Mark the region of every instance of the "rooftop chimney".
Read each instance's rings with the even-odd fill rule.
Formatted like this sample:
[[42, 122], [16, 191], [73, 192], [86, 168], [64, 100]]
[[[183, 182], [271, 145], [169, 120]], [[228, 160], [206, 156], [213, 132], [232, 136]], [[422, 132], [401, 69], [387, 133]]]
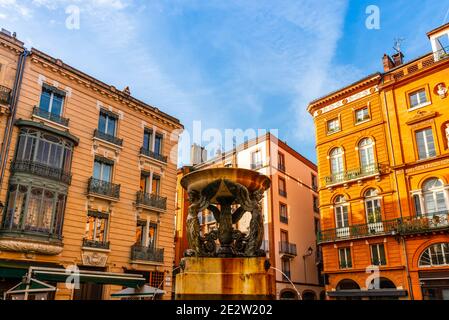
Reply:
[[383, 64], [384, 72], [386, 72], [395, 67], [395, 64], [391, 58], [388, 54], [384, 54], [383, 59], [382, 58]]
[[399, 66], [403, 64], [403, 60], [404, 56], [401, 51], [398, 52], [392, 55], [393, 62], [395, 67]]

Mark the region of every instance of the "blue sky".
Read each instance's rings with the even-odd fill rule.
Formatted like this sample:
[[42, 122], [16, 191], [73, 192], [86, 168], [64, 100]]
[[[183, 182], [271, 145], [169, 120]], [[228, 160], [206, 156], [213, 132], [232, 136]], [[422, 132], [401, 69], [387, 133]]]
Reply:
[[[79, 69], [119, 88], [130, 86], [133, 95], [180, 119], [190, 134], [194, 121], [201, 121], [202, 129], [215, 128], [222, 131], [226, 129], [278, 129], [279, 137], [305, 156], [316, 161], [313, 121], [305, 110], [309, 101], [381, 69], [382, 53], [392, 53], [394, 38], [405, 38], [402, 48], [407, 60], [430, 51], [426, 32], [448, 21], [449, 1], [420, 0], [394, 1], [350, 1], [298, 0], [294, 1], [210, 0], [174, 0], [170, 1], [148, 0], [0, 0], [0, 26], [15, 32], [27, 47], [35, 47]], [[376, 5], [380, 10], [380, 30], [370, 30], [365, 27], [367, 5]], [[80, 29], [66, 29], [66, 7], [73, 5], [80, 9]], [[181, 149], [180, 163], [188, 163], [188, 148]], [[192, 142], [192, 136], [181, 141], [184, 147]]]

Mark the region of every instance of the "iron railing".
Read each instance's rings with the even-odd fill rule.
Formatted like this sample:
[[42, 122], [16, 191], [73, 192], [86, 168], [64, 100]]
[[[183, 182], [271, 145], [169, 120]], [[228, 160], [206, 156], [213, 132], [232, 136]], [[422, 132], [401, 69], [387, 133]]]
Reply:
[[100, 241], [85, 239], [83, 239], [83, 244], [82, 242], [83, 247], [93, 248], [100, 249], [109, 249], [110, 244], [109, 241]]
[[439, 229], [444, 229], [449, 228], [449, 211], [439, 211], [441, 212], [429, 213], [417, 216], [403, 217], [400, 225], [399, 226], [399, 232], [402, 234], [410, 234], [419, 233], [432, 232]]
[[27, 223], [26, 217], [21, 216], [20, 223], [16, 220], [15, 212], [14, 208], [11, 209], [5, 210], [5, 215], [2, 220], [0, 226], [0, 234], [4, 234], [8, 236], [17, 239], [25, 235], [28, 237], [35, 237], [42, 240], [62, 240], [62, 217], [58, 216], [54, 217], [51, 226], [43, 227], [45, 226], [38, 226]]
[[92, 177], [88, 179], [88, 193], [91, 194], [97, 194], [106, 196], [119, 199], [120, 195], [120, 186], [119, 184], [115, 184], [110, 182], [97, 179], [96, 179]]
[[11, 163], [11, 170], [13, 173], [18, 172], [31, 173], [29, 174], [37, 175], [42, 177], [47, 178], [69, 184], [71, 183], [71, 173], [67, 172], [60, 168], [53, 167], [33, 161], [29, 160], [16, 160]]
[[393, 234], [397, 234], [398, 232], [399, 219], [393, 219], [395, 220], [380, 221], [371, 223], [354, 225], [346, 227], [323, 230], [318, 232], [317, 239], [318, 243], [329, 242], [352, 239], [376, 235]]
[[293, 256], [297, 256], [297, 251], [296, 244], [291, 243], [287, 242], [280, 241], [279, 244], [279, 253], [288, 255]]
[[166, 210], [167, 200], [167, 198], [158, 195], [145, 193], [145, 192], [140, 191], [136, 193], [136, 204], [139, 205], [143, 205], [153, 207], [160, 209]]
[[156, 152], [154, 152], [146, 148], [142, 147], [140, 149], [140, 154], [144, 155], [162, 162], [167, 163], [167, 156], [162, 155]]
[[67, 127], [69, 124], [69, 119], [61, 116], [54, 113], [49, 112], [40, 108], [36, 106], [33, 109], [33, 115], [52, 121]]
[[94, 132], [94, 137], [101, 139], [116, 145], [121, 146], [122, 146], [123, 142], [123, 139], [121, 139], [113, 135], [108, 134], [100, 131], [97, 129], [95, 129]]
[[347, 182], [353, 180], [357, 180], [369, 176], [379, 174], [381, 173], [381, 165], [376, 163], [369, 165], [349, 170], [334, 174], [325, 177], [325, 182], [326, 186]]
[[131, 260], [135, 261], [136, 260], [148, 261], [159, 262], [163, 262], [164, 260], [164, 249], [162, 248], [147, 247], [138, 245], [133, 245], [131, 248]]
[[0, 103], [2, 104], [6, 104], [6, 105], [10, 103], [11, 89], [7, 87], [0, 85]]

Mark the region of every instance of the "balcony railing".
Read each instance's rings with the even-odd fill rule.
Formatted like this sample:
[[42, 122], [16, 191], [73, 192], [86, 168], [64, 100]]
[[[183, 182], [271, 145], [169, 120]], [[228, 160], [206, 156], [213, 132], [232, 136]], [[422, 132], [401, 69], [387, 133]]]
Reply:
[[140, 150], [140, 154], [144, 155], [162, 162], [167, 163], [167, 156], [162, 155], [158, 153], [152, 151], [143, 147], [141, 147]]
[[7, 87], [3, 86], [0, 85], [0, 103], [3, 104], [9, 104], [10, 102], [11, 89]]
[[284, 196], [282, 197], [287, 197], [287, 192], [284, 190], [279, 189], [279, 195]]
[[30, 237], [46, 241], [50, 240], [54, 241], [58, 241], [62, 240], [62, 219], [54, 219], [55, 223], [51, 226], [46, 227], [42, 226], [32, 225], [25, 216], [20, 223], [17, 221], [14, 208], [10, 209], [5, 209], [5, 215], [3, 219], [0, 224], [0, 235], [4, 234], [4, 235], [9, 237], [13, 237], [13, 239], [18, 239], [25, 235], [26, 237]]
[[160, 209], [165, 210], [166, 210], [167, 199], [166, 197], [162, 197], [158, 195], [145, 193], [141, 191], [140, 191], [136, 193], [136, 205], [143, 205]]
[[401, 224], [399, 226], [399, 232], [402, 234], [410, 234], [419, 233], [432, 232], [441, 229], [445, 229], [449, 228], [449, 211], [442, 211], [423, 215], [408, 217], [403, 217]]
[[11, 170], [14, 174], [14, 172], [21, 172], [28, 173], [50, 179], [62, 182], [70, 185], [71, 179], [71, 174], [59, 168], [55, 168], [50, 166], [33, 161], [27, 160], [16, 160], [11, 163]]
[[263, 167], [263, 163], [261, 162], [257, 162], [255, 163], [251, 163], [250, 167], [251, 167], [252, 170], [256, 170], [261, 168]]
[[40, 107], [35, 106], [33, 109], [33, 115], [52, 121], [67, 127], [69, 124], [69, 119], [53, 113], [47, 111], [39, 108]]
[[297, 256], [297, 251], [296, 244], [281, 241], [280, 243], [279, 241], [279, 253], [286, 255], [293, 256]]
[[83, 239], [83, 244], [82, 242], [83, 247], [93, 248], [98, 249], [105, 249], [105, 250], [109, 249], [109, 241], [100, 241], [85, 239]]
[[282, 215], [280, 215], [280, 222], [287, 224], [288, 224], [288, 216]]
[[164, 260], [164, 249], [162, 248], [158, 248], [148, 247], [137, 245], [133, 245], [131, 248], [131, 260], [136, 260], [149, 261], [158, 262], [162, 263]]
[[97, 129], [95, 129], [94, 132], [94, 137], [101, 139], [116, 145], [121, 146], [122, 146], [123, 142], [123, 139], [121, 139], [113, 135], [108, 134], [100, 131]]
[[362, 167], [345, 171], [338, 173], [325, 177], [325, 182], [326, 186], [328, 186], [343, 183], [354, 180], [358, 180], [362, 178], [374, 175], [377, 175], [381, 173], [381, 168], [380, 164], [375, 163], [373, 164]]
[[91, 194], [96, 194], [118, 199], [120, 196], [120, 185], [105, 181], [97, 179], [96, 179], [92, 177], [88, 179], [88, 193]]
[[318, 243], [328, 242], [332, 242], [340, 240], [345, 240], [365, 237], [369, 236], [389, 234], [394, 234], [398, 233], [399, 218], [392, 220], [382, 221], [364, 224], [354, 225], [346, 227], [323, 230], [318, 232], [317, 239]]

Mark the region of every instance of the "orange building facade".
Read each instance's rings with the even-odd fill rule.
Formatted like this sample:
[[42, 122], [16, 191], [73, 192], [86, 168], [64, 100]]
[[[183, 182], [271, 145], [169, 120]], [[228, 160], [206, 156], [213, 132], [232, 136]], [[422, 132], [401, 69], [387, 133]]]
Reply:
[[[178, 266], [184, 252], [188, 247], [186, 236], [185, 224], [189, 202], [186, 192], [179, 184], [180, 179], [191, 171], [219, 167], [236, 167], [256, 170], [270, 177], [272, 186], [265, 193], [262, 205], [264, 217], [265, 237], [262, 247], [266, 252], [271, 264], [277, 299], [307, 299], [316, 300], [324, 297], [321, 272], [321, 254], [316, 245], [316, 233], [319, 226], [317, 180], [316, 166], [310, 161], [271, 134], [252, 139], [230, 151], [208, 160], [203, 159], [191, 166], [178, 169], [178, 181], [176, 227], [175, 266]], [[199, 214], [203, 234], [209, 232], [216, 227], [216, 222], [212, 214], [206, 211]], [[249, 230], [250, 214], [245, 214], [235, 227], [244, 232]]]
[[[27, 52], [21, 42], [6, 32], [0, 34], [0, 94], [1, 98], [0, 137], [1, 142], [0, 198], [3, 208], [0, 220], [0, 298], [14, 299], [109, 299], [126, 287], [141, 288], [146, 284], [165, 291], [164, 299], [171, 296], [171, 274], [174, 257], [173, 247], [178, 133], [182, 126], [177, 119], [131, 96], [129, 89], [119, 90], [35, 49]], [[72, 288], [65, 283], [70, 275], [77, 276], [78, 287]], [[39, 288], [34, 294], [23, 292], [24, 288]]]
[[318, 241], [322, 248], [326, 278], [326, 289], [329, 299], [449, 299], [449, 223], [448, 219], [449, 203], [449, 171], [448, 166], [449, 112], [446, 106], [449, 69], [447, 50], [442, 44], [449, 41], [449, 26], [445, 25], [428, 33], [432, 48], [432, 52], [404, 64], [402, 52], [398, 52], [392, 56], [384, 55], [383, 60], [384, 71], [370, 76], [309, 104], [308, 110], [314, 118], [316, 128], [321, 225]]

